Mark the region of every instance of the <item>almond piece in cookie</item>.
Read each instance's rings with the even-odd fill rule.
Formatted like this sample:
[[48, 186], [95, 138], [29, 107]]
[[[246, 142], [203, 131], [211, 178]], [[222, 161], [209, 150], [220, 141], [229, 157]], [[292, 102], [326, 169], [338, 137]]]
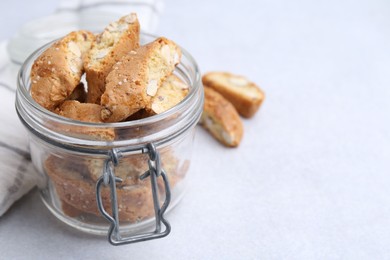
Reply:
[[152, 99], [150, 104], [147, 110], [151, 112], [151, 115], [155, 114], [159, 114], [171, 108], [176, 105], [185, 98], [188, 93], [189, 89], [188, 85], [183, 82], [180, 78], [173, 74], [168, 76], [157, 91], [156, 95]]
[[106, 109], [102, 111], [102, 119], [107, 122], [120, 122], [141, 109], [145, 108], [150, 104], [151, 100], [156, 94], [158, 89], [167, 76], [172, 73], [176, 65], [180, 62], [181, 54], [180, 48], [173, 42], [165, 38], [159, 38], [154, 41], [135, 50], [131, 51], [112, 67], [112, 69], [106, 79], [106, 88], [104, 93], [101, 98], [101, 103]]
[[34, 100], [48, 110], [52, 111], [60, 104], [69, 97], [79, 83], [84, 70], [82, 61], [83, 57], [90, 48], [91, 44], [95, 37], [93, 34], [87, 31], [77, 31], [69, 34], [53, 44], [53, 45], [44, 51], [35, 61], [31, 70], [31, 94]]
[[101, 34], [96, 37], [96, 41], [92, 45], [91, 49], [85, 59], [86, 78], [88, 83], [88, 90], [87, 103], [93, 103], [100, 104], [100, 99], [105, 89], [105, 80], [113, 65], [117, 62], [130, 51], [139, 47], [139, 36], [140, 26], [136, 14], [132, 13], [123, 17], [117, 21], [109, 24]]
[[243, 134], [243, 126], [239, 116], [233, 105], [222, 96], [211, 88], [204, 87], [205, 95], [204, 109], [200, 120], [200, 124], [207, 130], [219, 141], [223, 144], [230, 147], [234, 147], [238, 146], [242, 138]]
[[204, 75], [202, 79], [204, 86], [210, 87], [219, 93], [232, 103], [240, 115], [247, 118], [251, 117], [256, 113], [263, 101], [265, 96], [263, 91], [255, 84], [244, 77], [224, 72], [211, 72]]
[[[57, 108], [55, 112], [60, 115], [71, 119], [85, 122], [94, 123], [102, 123], [101, 116], [101, 111], [103, 107], [97, 104], [81, 103], [75, 100], [66, 100]], [[85, 126], [85, 127], [74, 126], [67, 129], [61, 129], [61, 131], [73, 132], [78, 134], [87, 135], [95, 139], [100, 140], [108, 140], [106, 141], [114, 140], [115, 136], [114, 130], [109, 128], [98, 128]]]

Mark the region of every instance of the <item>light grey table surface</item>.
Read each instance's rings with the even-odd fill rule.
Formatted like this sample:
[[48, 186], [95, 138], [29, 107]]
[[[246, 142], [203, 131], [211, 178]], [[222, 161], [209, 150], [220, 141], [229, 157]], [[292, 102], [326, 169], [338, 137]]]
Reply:
[[[203, 72], [214, 70], [225, 70], [245, 75], [260, 85], [266, 92], [266, 101], [257, 115], [249, 120], [244, 120], [245, 135], [239, 149], [228, 149], [221, 146], [199, 128], [196, 137], [190, 178], [191, 185], [184, 199], [169, 217], [173, 229], [168, 238], [121, 247], [111, 247], [104, 238], [90, 236], [67, 228], [45, 209], [35, 189], [15, 204], [0, 220], [0, 259], [283, 259], [390, 259], [390, 3], [385, 0], [349, 1], [345, 0], [313, 1], [191, 1], [167, 0], [157, 33], [171, 38], [189, 50], [197, 60]], [[1, 2], [1, 40], [7, 39], [24, 21], [52, 12], [56, 3], [25, 1]]]

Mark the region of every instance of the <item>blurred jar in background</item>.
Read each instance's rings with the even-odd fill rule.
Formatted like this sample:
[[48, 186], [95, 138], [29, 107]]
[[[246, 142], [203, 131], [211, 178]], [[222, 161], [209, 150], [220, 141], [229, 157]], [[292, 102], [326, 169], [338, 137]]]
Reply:
[[64, 0], [59, 2], [59, 6], [54, 14], [31, 21], [22, 26], [18, 32], [10, 39], [7, 48], [10, 57], [13, 63], [20, 65], [26, 60], [28, 56], [41, 46], [72, 31], [81, 29], [88, 30], [95, 32], [100, 32], [106, 25], [124, 15], [132, 12], [136, 12], [140, 22], [142, 32], [150, 33], [154, 33], [158, 23], [159, 16], [163, 7], [163, 0], [144, 0], [140, 1], [130, 0], [118, 0], [114, 1], [106, 0]]

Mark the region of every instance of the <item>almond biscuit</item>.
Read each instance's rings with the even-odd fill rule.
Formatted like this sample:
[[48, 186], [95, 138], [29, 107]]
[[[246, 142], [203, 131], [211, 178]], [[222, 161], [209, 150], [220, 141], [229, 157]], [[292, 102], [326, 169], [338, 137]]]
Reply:
[[234, 147], [238, 146], [242, 138], [243, 134], [243, 126], [239, 116], [233, 105], [222, 96], [211, 88], [204, 87], [205, 95], [204, 109], [200, 120], [200, 124], [207, 130], [219, 141], [223, 144], [230, 147]]
[[52, 111], [60, 104], [69, 97], [80, 82], [81, 77], [84, 71], [82, 59], [88, 51], [95, 36], [91, 33], [87, 31], [77, 31], [69, 34], [53, 44], [53, 45], [44, 51], [35, 61], [31, 70], [31, 94], [34, 100], [48, 110]]
[[[62, 103], [55, 111], [59, 115], [75, 120], [92, 123], [102, 123], [101, 117], [100, 117], [103, 107], [97, 104], [84, 103], [74, 100], [67, 100]], [[98, 140], [103, 140], [110, 141], [114, 140], [115, 136], [114, 130], [109, 128], [97, 128], [85, 126], [86, 127], [73, 126], [69, 126], [69, 128], [62, 127], [61, 131], [66, 131], [88, 136]]]
[[211, 72], [204, 75], [202, 79], [204, 85], [213, 89], [219, 93], [225, 98], [232, 103], [240, 115], [247, 118], [252, 117], [256, 113], [263, 101], [265, 96], [263, 91], [254, 83], [242, 76], [235, 75], [230, 73], [222, 72]]
[[181, 54], [180, 48], [173, 42], [165, 38], [159, 38], [154, 41], [135, 50], [131, 51], [112, 67], [111, 71], [106, 78], [106, 88], [101, 98], [101, 103], [106, 109], [102, 111], [102, 119], [107, 122], [118, 122], [127, 118], [141, 109], [146, 108], [156, 94], [158, 89], [167, 76], [172, 73], [176, 65], [180, 62]]
[[88, 90], [87, 103], [93, 103], [100, 104], [100, 99], [105, 89], [105, 80], [113, 65], [117, 62], [126, 54], [130, 51], [139, 47], [139, 38], [140, 26], [136, 14], [132, 13], [123, 17], [117, 21], [108, 25], [103, 32], [96, 37], [96, 41], [93, 44], [84, 61], [86, 73], [86, 77], [88, 84]]
[[[68, 213], [72, 218], [78, 214], [89, 213], [98, 216], [102, 216], [97, 207], [95, 186], [96, 182], [91, 180], [86, 177], [88, 170], [82, 161], [77, 160], [70, 158], [63, 158], [51, 156], [45, 162], [45, 170], [53, 183], [60, 200], [64, 202], [63, 207], [64, 213]], [[117, 196], [119, 212], [119, 217], [120, 221], [125, 221], [133, 223], [154, 216], [154, 210], [150, 184], [150, 180], [143, 180], [139, 185], [127, 186], [121, 188], [117, 188]], [[110, 191], [108, 187], [103, 187], [101, 196], [104, 207], [112, 215], [111, 204]]]

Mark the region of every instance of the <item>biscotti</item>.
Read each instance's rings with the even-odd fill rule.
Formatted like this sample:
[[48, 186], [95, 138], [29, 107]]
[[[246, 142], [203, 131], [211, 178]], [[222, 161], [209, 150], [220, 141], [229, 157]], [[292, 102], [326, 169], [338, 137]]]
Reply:
[[127, 118], [141, 109], [145, 108], [150, 103], [152, 98], [156, 95], [157, 91], [161, 84], [173, 71], [176, 65], [180, 62], [181, 54], [180, 48], [173, 42], [165, 38], [158, 38], [158, 39], [135, 50], [131, 51], [118, 62], [113, 67], [106, 79], [106, 87], [105, 91], [101, 97], [101, 105], [105, 106], [106, 110], [102, 111], [102, 119], [107, 122], [118, 122]]
[[[139, 26], [137, 16], [133, 14], [122, 18], [117, 22], [111, 24], [77, 57], [78, 73], [72, 82], [72, 87], [56, 103], [46, 107], [56, 114], [48, 113], [50, 119], [43, 122], [49, 131], [48, 139], [53, 140], [53, 148], [39, 158], [48, 177], [47, 188], [52, 199], [51, 208], [76, 222], [103, 226], [102, 210], [98, 208], [96, 199], [100, 197], [107, 213], [112, 215], [113, 194], [106, 180], [107, 174], [115, 175], [115, 188], [120, 221], [127, 225], [147, 219], [151, 220], [155, 215], [155, 206], [152, 199], [157, 197], [163, 210], [167, 205], [170, 194], [166, 189], [169, 183], [173, 205], [177, 201], [185, 185], [183, 179], [189, 167], [189, 149], [186, 133], [194, 124], [199, 115], [199, 107], [195, 109], [196, 115], [186, 114], [182, 119], [191, 119], [188, 125], [180, 122], [182, 113], [186, 113], [188, 109], [179, 106], [179, 111], [163, 116], [140, 120], [168, 110], [182, 101], [188, 94], [191, 87], [181, 79], [186, 78], [188, 82], [193, 82], [191, 68], [197, 69], [194, 64], [185, 62], [181, 68], [174, 71], [181, 58], [181, 49], [173, 42], [165, 38], [160, 38], [139, 48]], [[191, 107], [201, 103], [201, 85], [195, 86], [197, 103], [189, 101]], [[55, 58], [64, 60], [74, 58], [63, 54], [67, 52], [62, 48]], [[37, 59], [43, 71], [45, 65], [40, 61], [44, 56]], [[46, 101], [51, 96], [43, 96], [42, 100]], [[155, 180], [156, 169], [162, 169], [158, 173]], [[48, 77], [59, 75], [54, 72]], [[195, 83], [199, 83], [198, 73]], [[185, 125], [184, 129], [175, 129]], [[146, 39], [154, 38], [146, 35]], [[47, 93], [52, 88], [46, 88]], [[137, 120], [137, 122], [123, 122]]]
[[[97, 207], [95, 187], [97, 183], [88, 179], [88, 170], [82, 162], [69, 158], [67, 159], [51, 156], [45, 161], [45, 169], [53, 184], [60, 199], [65, 202], [64, 207], [64, 212], [69, 214], [73, 217], [77, 214], [88, 213], [100, 216], [100, 212]], [[143, 180], [139, 185], [127, 186], [121, 188], [117, 188], [117, 196], [119, 211], [119, 217], [120, 221], [127, 221], [133, 223], [153, 216], [154, 212], [153, 203], [149, 180]], [[103, 204], [106, 210], [112, 215], [110, 191], [107, 187], [103, 187], [101, 196]]]
[[84, 61], [86, 73], [86, 77], [88, 84], [88, 91], [87, 102], [100, 104], [100, 99], [105, 89], [105, 80], [113, 65], [117, 62], [130, 51], [139, 47], [139, 36], [140, 26], [136, 14], [132, 13], [123, 17], [117, 21], [108, 25], [103, 32], [96, 37], [96, 40], [93, 44]]
[[83, 62], [82, 63], [83, 58], [90, 48], [95, 36], [91, 33], [87, 31], [77, 31], [69, 34], [55, 43], [50, 47], [44, 51], [34, 63], [31, 70], [31, 95], [35, 101], [48, 110], [52, 111], [60, 104], [69, 97], [80, 82], [81, 77], [84, 71]]
[[[64, 213], [71, 217], [76, 217], [82, 214], [88, 213], [100, 216], [96, 200], [96, 181], [102, 176], [104, 161], [103, 159], [93, 159], [77, 160], [70, 157], [61, 158], [63, 157], [50, 156], [45, 162], [45, 170], [53, 184], [62, 203], [62, 209]], [[121, 183], [117, 183], [117, 196], [120, 221], [124, 221], [133, 223], [153, 216], [154, 212], [151, 187], [149, 179], [141, 180], [139, 177], [148, 169], [147, 165], [148, 155], [141, 154], [128, 157], [121, 160], [115, 170], [115, 175], [123, 180]], [[185, 161], [179, 168], [178, 160], [169, 150], [162, 153], [163, 168], [169, 178], [169, 183], [172, 189], [182, 179], [188, 168], [188, 162]], [[102, 200], [105, 208], [111, 215], [111, 203], [110, 192], [107, 186], [102, 188]], [[161, 197], [165, 192], [164, 186], [162, 178], [156, 180]]]
[[254, 83], [242, 76], [235, 75], [230, 73], [222, 72], [211, 72], [204, 75], [202, 79], [204, 86], [212, 88], [233, 104], [233, 105], [241, 116], [248, 118], [252, 117], [256, 112], [258, 110], [264, 99], [264, 92]]
[[204, 88], [205, 94], [204, 109], [200, 120], [200, 124], [207, 130], [219, 141], [223, 144], [230, 147], [234, 147], [238, 146], [242, 138], [243, 134], [243, 126], [240, 118], [237, 112], [231, 103], [228, 101], [221, 95], [212, 89], [207, 87]]
[[100, 117], [100, 115], [102, 108], [100, 105], [87, 103], [80, 103], [79, 101], [75, 100], [67, 100], [62, 103], [60, 107], [56, 109], [56, 111], [59, 115], [72, 119], [85, 122], [98, 123], [102, 123], [102, 121]]
[[[81, 103], [76, 100], [67, 100], [62, 103], [55, 111], [59, 115], [75, 120], [91, 123], [103, 123], [100, 116], [102, 108], [100, 105], [87, 103]], [[115, 131], [109, 128], [100, 128], [85, 126], [84, 127], [78, 126], [70, 126], [66, 129], [60, 129], [60, 131], [64, 131], [71, 132], [75, 134], [86, 135], [93, 139], [100, 140], [112, 141], [115, 137]]]
[[160, 88], [158, 88], [156, 95], [152, 98], [151, 103], [147, 106], [147, 110], [150, 111], [150, 115], [159, 114], [175, 106], [187, 96], [189, 89], [188, 85], [183, 82], [180, 78], [173, 74], [168, 76], [162, 84]]
[[[31, 96], [42, 106], [62, 116], [81, 121], [97, 123], [109, 123], [140, 119], [164, 112], [184, 99], [188, 92], [188, 86], [173, 74], [174, 69], [181, 59], [181, 49], [172, 41], [162, 37], [139, 48], [139, 24], [136, 14], [130, 14], [109, 25], [104, 31], [96, 37], [91, 33], [85, 31], [73, 32], [56, 42], [43, 53], [34, 63], [31, 74], [32, 81]], [[91, 104], [101, 105], [100, 120], [96, 118], [94, 113], [100, 108]], [[80, 82], [85, 70], [87, 86]], [[69, 113], [65, 111], [71, 108], [70, 103], [73, 107]], [[77, 101], [85, 105], [68, 101]], [[158, 91], [163, 84], [162, 90]]]

